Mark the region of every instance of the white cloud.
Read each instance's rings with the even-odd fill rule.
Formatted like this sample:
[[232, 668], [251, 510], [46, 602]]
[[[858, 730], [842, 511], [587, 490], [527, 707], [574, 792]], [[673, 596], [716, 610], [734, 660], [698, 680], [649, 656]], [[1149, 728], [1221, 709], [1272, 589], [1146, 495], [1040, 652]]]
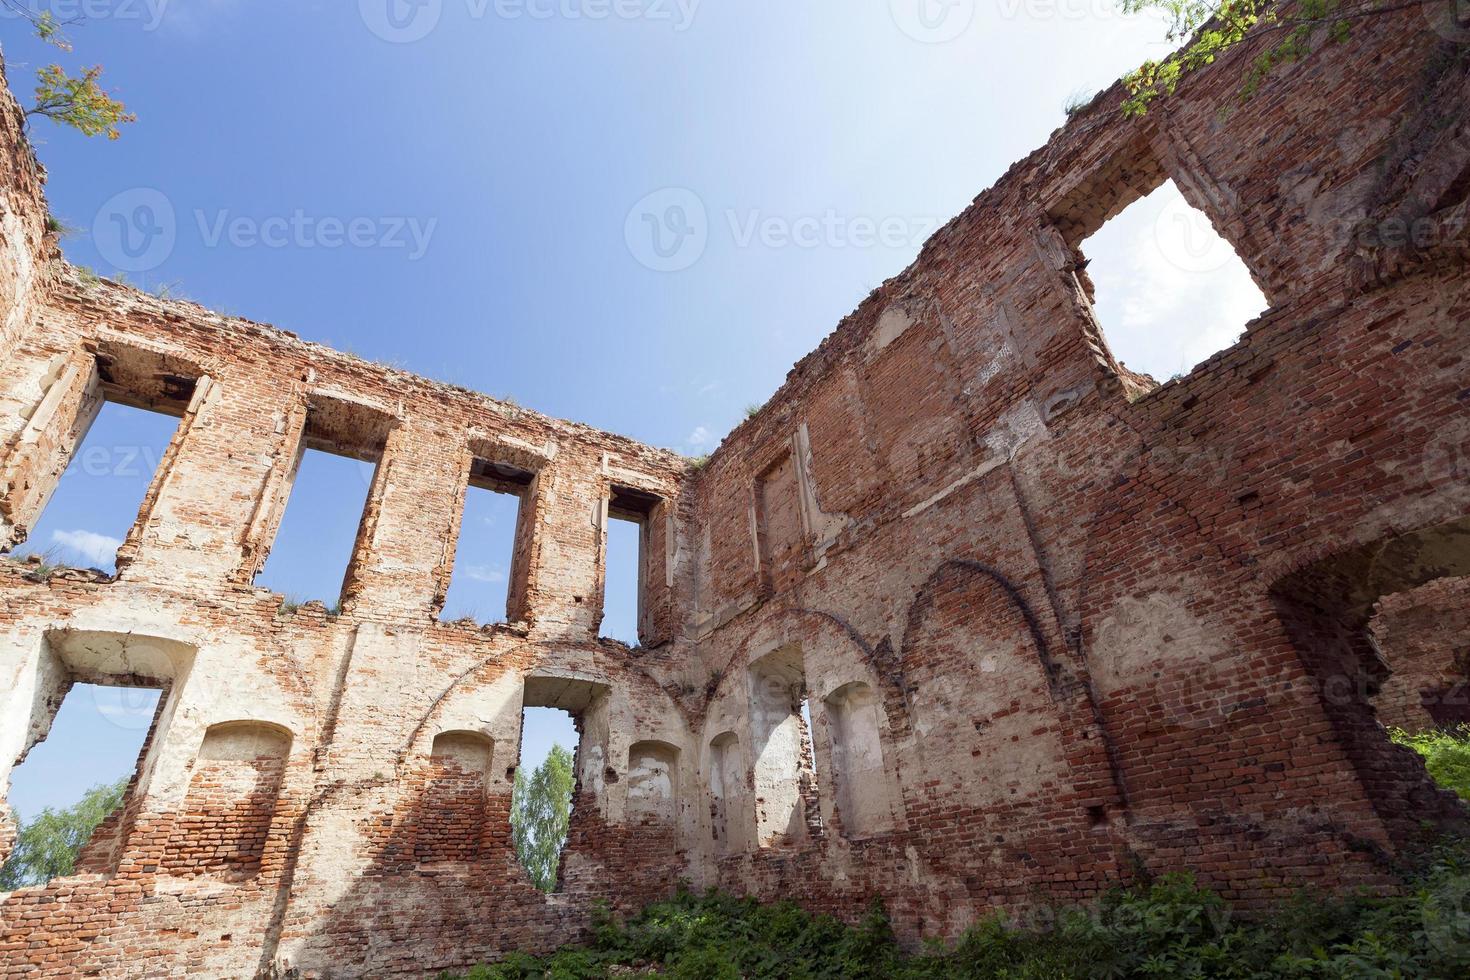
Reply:
[[1088, 270], [1095, 283], [1098, 314], [1111, 349], [1130, 369], [1147, 373], [1162, 381], [1186, 372], [1212, 354], [1234, 343], [1249, 320], [1267, 308], [1265, 300], [1234, 251], [1210, 226], [1207, 217], [1189, 207], [1171, 181], [1142, 201], [1134, 204], [1082, 245], [1092, 263]]
[[113, 563], [116, 553], [123, 543], [121, 540], [86, 530], [55, 530], [52, 535], [52, 541], [74, 555], [83, 559], [91, 565], [100, 567], [109, 566]]
[[708, 444], [711, 438], [711, 432], [706, 426], [700, 425], [695, 428], [686, 439], [686, 443], [693, 448], [701, 448]]
[[507, 577], [505, 571], [497, 567], [485, 565], [472, 565], [465, 568], [465, 573], [472, 581], [495, 584], [505, 582]]

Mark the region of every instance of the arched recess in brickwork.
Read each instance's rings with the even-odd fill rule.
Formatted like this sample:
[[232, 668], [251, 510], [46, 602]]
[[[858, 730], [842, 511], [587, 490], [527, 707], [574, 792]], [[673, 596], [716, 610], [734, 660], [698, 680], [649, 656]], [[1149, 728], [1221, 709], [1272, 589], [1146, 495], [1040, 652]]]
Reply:
[[670, 743], [654, 740], [644, 740], [632, 744], [629, 749], [627, 798], [626, 809], [628, 821], [632, 823], [650, 823], [672, 825], [677, 817], [679, 800], [678, 769], [679, 749]]
[[1416, 755], [1390, 742], [1373, 703], [1392, 671], [1369, 628], [1375, 606], [1382, 597], [1406, 592], [1432, 582], [1470, 574], [1470, 517], [1363, 544], [1319, 559], [1278, 580], [1270, 591], [1280, 619], [1312, 679], [1314, 690], [1377, 813], [1394, 836], [1408, 838], [1426, 821], [1462, 827], [1470, 815], [1452, 794], [1436, 789]]
[[830, 736], [830, 767], [835, 809], [844, 835], [850, 838], [862, 838], [894, 830], [899, 805], [896, 788], [887, 770], [883, 748], [881, 706], [872, 688], [866, 682], [845, 683], [823, 699]]
[[[995, 568], [973, 559], [948, 559], [932, 573], [919, 590], [908, 610], [905, 637], [905, 649], [909, 648], [908, 637], [930, 611], [936, 600], [954, 590], [956, 584], [968, 578], [973, 578], [988, 581], [994, 590], [1004, 594], [1005, 602], [1021, 619], [1032, 646], [1033, 654], [1049, 683], [1054, 685], [1060, 677], [1060, 667], [1052, 656], [1044, 632], [1034, 611], [1013, 582]], [[909, 658], [906, 653], [901, 663], [908, 666]]]
[[482, 732], [455, 730], [438, 733], [433, 740], [425, 786], [421, 800], [415, 838], [415, 860], [420, 863], [475, 860], [480, 857], [487, 823], [487, 789], [495, 753], [495, 742]]
[[804, 741], [806, 736], [801, 709], [807, 694], [802, 646], [791, 642], [751, 663], [748, 670], [748, 702], [757, 843], [761, 846], [796, 843], [805, 840], [807, 831], [802, 786]]
[[[901, 659], [911, 696], [916, 746], [930, 791], [918, 807], [950, 810], [956, 805], [979, 807], [996, 820], [1031, 808], [1055, 806], [1057, 799], [1074, 793], [1062, 737], [1060, 712], [1051, 691], [1055, 672], [1038, 621], [1009, 580], [981, 562], [954, 560], [945, 563], [927, 580], [910, 609]], [[910, 805], [910, 820], [923, 818]]]
[[250, 719], [213, 724], [206, 730], [196, 756], [188, 791], [182, 804], [177, 833], [163, 861], [164, 870], [176, 876], [211, 875], [241, 879], [259, 874], [268, 848], [278, 800], [293, 739], [293, 734], [282, 726]]
[[747, 810], [750, 799], [739, 740], [735, 732], [725, 731], [713, 737], [709, 743], [706, 767], [708, 778], [711, 816], [710, 829], [715, 852], [721, 856], [736, 853], [745, 846], [748, 834]]
[[804, 608], [789, 608], [772, 613], [752, 634], [745, 644], [746, 650], [758, 650], [779, 645], [787, 637], [801, 637], [804, 657], [814, 661], [813, 673], [832, 674], [851, 680], [863, 679], [869, 681], [880, 698], [889, 724], [895, 733], [907, 731], [908, 713], [902, 668], [886, 637], [875, 647], [842, 616], [827, 611]]

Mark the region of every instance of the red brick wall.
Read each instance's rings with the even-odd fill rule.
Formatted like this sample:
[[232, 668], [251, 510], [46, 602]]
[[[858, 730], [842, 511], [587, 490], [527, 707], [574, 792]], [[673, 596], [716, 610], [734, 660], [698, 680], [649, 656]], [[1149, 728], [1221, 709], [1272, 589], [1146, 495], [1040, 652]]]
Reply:
[[[1113, 88], [935, 235], [912, 267], [874, 292], [700, 468], [662, 451], [333, 352], [279, 331], [56, 271], [0, 366], [0, 473], [45, 480], [83, 403], [81, 390], [54, 393], [55, 421], [36, 415], [63, 362], [91, 365], [96, 349], [193, 372], [195, 392], [117, 580], [69, 569], [40, 582], [25, 566], [0, 560], [0, 676], [23, 678], [49, 655], [67, 672], [120, 670], [62, 642], [67, 631], [171, 644], [171, 689], [124, 812], [102, 833], [79, 875], [0, 899], [0, 974], [423, 975], [583, 936], [596, 900], [628, 911], [688, 880], [855, 916], [881, 895], [905, 938], [954, 935], [992, 909], [1087, 898], [1138, 873], [1190, 868], [1240, 906], [1258, 906], [1297, 886], [1384, 885], [1425, 818], [1454, 827], [1465, 815], [1379, 725], [1422, 680], [1441, 668], [1470, 569], [1466, 363], [1470, 292], [1464, 266], [1466, 60], [1411, 11], [1365, 21], [1349, 40], [1274, 73], [1255, 100], [1234, 106], [1245, 50], [1222, 60], [1141, 121], [1122, 122]], [[1235, 345], [1165, 386], [1120, 370], [1091, 311], [1077, 239], [1166, 175], [1207, 212], [1265, 286], [1274, 305]], [[269, 544], [308, 407], [344, 403], [342, 438], [381, 438], [382, 459], [340, 617], [312, 604], [293, 612], [249, 580]], [[469, 456], [491, 445], [536, 472], [536, 518], [519, 547], [527, 568], [525, 623], [485, 627], [437, 622]], [[537, 893], [514, 861], [507, 818], [526, 678], [546, 692], [605, 691], [578, 757], [585, 762], [557, 896]], [[806, 831], [756, 844], [750, 664], [796, 649], [813, 715], [815, 755], [797, 776]], [[644, 650], [599, 639], [601, 516], [612, 485], [651, 494]], [[827, 697], [859, 681], [876, 692], [883, 768], [863, 789], [890, 801], [893, 827], [859, 838], [835, 810]], [[678, 749], [672, 823], [650, 823], [627, 806], [629, 747], [645, 740]], [[212, 725], [265, 723], [291, 735], [283, 761], [205, 759], [200, 748]], [[724, 838], [711, 826], [711, 740], [733, 731]], [[437, 736], [455, 731], [485, 738], [490, 765], [472, 773], [433, 755]], [[12, 131], [8, 190], [39, 228], [39, 204]], [[1432, 231], [1411, 249], [1370, 233], [1405, 217]]]
[[1379, 602], [1371, 627], [1380, 652], [1391, 672], [1373, 699], [1381, 723], [1411, 731], [1470, 724], [1470, 578], [1441, 578], [1409, 591], [1391, 594]]

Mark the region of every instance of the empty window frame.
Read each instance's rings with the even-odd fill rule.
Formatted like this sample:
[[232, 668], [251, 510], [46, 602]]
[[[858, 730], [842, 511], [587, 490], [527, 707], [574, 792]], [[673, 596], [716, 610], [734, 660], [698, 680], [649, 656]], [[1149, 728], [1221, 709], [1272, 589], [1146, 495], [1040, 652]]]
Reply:
[[358, 405], [327, 399], [311, 400], [294, 462], [282, 493], [287, 496], [283, 514], [258, 582], [285, 597], [290, 606], [318, 599], [333, 612], [340, 611], [343, 593], [353, 574], [353, 562], [369, 535], [374, 491], [378, 490], [378, 472], [391, 424], [390, 417]]
[[521, 467], [501, 462], [491, 462], [478, 456], [472, 461], [455, 550], [454, 566], [440, 619], [447, 622], [470, 620], [480, 623], [523, 620], [526, 616], [527, 572], [535, 522], [530, 518], [535, 474]]
[[514, 777], [511, 820], [512, 839], [523, 867], [534, 886], [546, 892], [560, 891], [563, 870], [562, 859], [578, 794], [588, 792], [594, 798], [602, 796], [609, 771], [607, 749], [610, 736], [608, 686], [574, 678], [531, 676], [524, 681], [521, 737]]
[[[0, 814], [13, 804], [25, 818], [33, 818], [42, 807], [71, 807], [92, 787], [111, 785], [110, 803], [118, 803], [128, 782], [144, 793], [177, 702], [173, 683], [191, 668], [195, 650], [189, 645], [142, 634], [60, 629], [48, 631], [25, 655], [14, 685], [0, 691]], [[104, 821], [101, 813], [93, 814], [99, 823], [78, 867], [104, 872], [116, 867], [128, 832], [121, 811], [115, 820]]]
[[176, 358], [107, 343], [91, 356], [74, 358], [55, 378], [33, 417], [39, 428], [23, 435], [3, 477], [8, 486], [0, 507], [0, 545], [12, 541], [14, 556], [49, 566], [91, 567], [112, 575], [117, 570], [117, 551], [141, 523], [176, 439], [180, 420], [192, 402], [199, 372]]
[[1131, 373], [1124, 378], [1127, 387], [1140, 391], [1187, 373], [1212, 354], [1233, 344], [1250, 320], [1270, 305], [1250, 270], [1206, 214], [1190, 203], [1145, 143], [1127, 149], [1079, 185], [1049, 212], [1064, 245], [1077, 253], [1077, 277], [1112, 356]]
[[115, 573], [117, 552], [140, 516], [140, 510], [162, 458], [177, 431], [178, 418], [108, 402], [101, 405], [99, 413], [62, 476], [41, 517], [24, 544], [15, 550], [16, 557], [37, 556], [43, 565], [93, 568], [111, 574]]
[[109, 867], [127, 787], [137, 771], [161, 694], [158, 688], [77, 683], [67, 691], [43, 738], [12, 771], [6, 802], [14, 809], [16, 822], [23, 827], [46, 810], [75, 811], [85, 838], [74, 865], [35, 859], [41, 855], [16, 853], [0, 874], [0, 890], [44, 884], [48, 879], [86, 870], [105, 870]]
[[1215, 229], [1204, 213], [1190, 205], [1171, 179], [1133, 203], [1081, 243], [1083, 252], [1090, 261], [1085, 273], [1093, 285], [1094, 308], [1114, 356], [1129, 369], [1164, 381], [1189, 373], [1199, 362], [1237, 342], [1247, 323], [1270, 305], [1233, 247]]
[[609, 496], [603, 546], [603, 601], [600, 634], [635, 646], [645, 633], [644, 624], [647, 612], [648, 552], [650, 525], [661, 499], [655, 495], [638, 489], [612, 486]]

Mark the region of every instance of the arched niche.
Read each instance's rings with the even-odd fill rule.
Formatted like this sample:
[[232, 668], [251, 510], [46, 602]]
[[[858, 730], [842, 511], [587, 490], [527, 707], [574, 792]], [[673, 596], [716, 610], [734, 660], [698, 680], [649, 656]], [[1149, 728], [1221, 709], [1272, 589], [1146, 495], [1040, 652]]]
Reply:
[[801, 649], [799, 644], [788, 644], [753, 661], [748, 671], [750, 732], [752, 756], [757, 842], [762, 846], [800, 841], [807, 835], [802, 794], [805, 748], [809, 736], [801, 713], [807, 690]]
[[293, 740], [292, 732], [277, 724], [253, 720], [232, 720], [211, 725], [204, 734], [193, 765], [193, 774], [178, 817], [178, 833], [172, 836], [162, 864], [167, 873], [182, 877], [207, 875], [232, 879], [251, 878], [260, 872], [275, 818], [278, 800]]
[[431, 759], [436, 766], [454, 766], [467, 773], [479, 774], [484, 779], [490, 773], [494, 754], [494, 742], [490, 737], [479, 732], [463, 730], [440, 732], [434, 739], [431, 748]]
[[738, 736], [732, 730], [715, 735], [709, 744], [708, 765], [708, 776], [711, 801], [711, 835], [718, 853], [728, 853], [735, 849], [731, 834], [738, 829], [738, 816], [744, 796], [744, 783]]
[[831, 728], [832, 778], [836, 805], [845, 835], [849, 837], [864, 837], [893, 830], [896, 806], [895, 791], [886, 774], [881, 739], [882, 714], [877, 697], [869, 684], [859, 681], [843, 685], [827, 696], [824, 701]]
[[487, 822], [487, 791], [494, 755], [494, 740], [478, 731], [451, 730], [436, 734], [431, 747], [428, 773], [419, 804], [414, 849], [415, 861], [422, 863], [475, 861], [482, 855]]
[[211, 726], [205, 732], [198, 755], [200, 761], [234, 762], [249, 762], [262, 759], [284, 759], [288, 757], [293, 739], [292, 733], [284, 727], [268, 722], [242, 720], [219, 723]]
[[654, 740], [634, 742], [630, 747], [628, 761], [627, 812], [629, 822], [646, 822], [671, 825], [676, 819], [678, 800], [678, 748], [668, 743]]

